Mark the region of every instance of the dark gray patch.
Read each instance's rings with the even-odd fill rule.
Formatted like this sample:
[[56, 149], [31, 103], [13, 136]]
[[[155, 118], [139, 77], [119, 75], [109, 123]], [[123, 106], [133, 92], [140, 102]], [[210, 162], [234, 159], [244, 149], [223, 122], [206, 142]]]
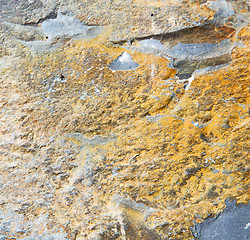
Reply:
[[179, 74], [180, 73], [176, 74], [177, 78], [178, 76], [180, 80], [185, 79], [187, 79], [191, 77], [193, 75], [191, 73], [187, 73]]
[[235, 206], [235, 201], [229, 202], [227, 199], [226, 203], [226, 207], [224, 211], [214, 219], [208, 219], [202, 224], [197, 228], [196, 225], [196, 231], [198, 228], [199, 232], [198, 234], [197, 232], [195, 238], [198, 240], [248, 240], [250, 239], [250, 204], [245, 205]]
[[182, 60], [190, 58], [195, 58], [195, 57], [203, 55], [209, 52], [214, 48], [218, 45], [217, 44], [211, 43], [204, 43], [192, 44], [188, 44], [178, 43], [174, 48], [167, 50], [167, 55], [173, 58], [176, 58]]
[[178, 75], [180, 79], [187, 79], [184, 76], [192, 75], [193, 72], [198, 69], [202, 69], [208, 67], [212, 67], [225, 64], [231, 61], [231, 56], [230, 54], [226, 54], [214, 58], [202, 59], [196, 60], [186, 59], [188, 60], [175, 61], [173, 65], [176, 69], [177, 67], [178, 72], [177, 77]]

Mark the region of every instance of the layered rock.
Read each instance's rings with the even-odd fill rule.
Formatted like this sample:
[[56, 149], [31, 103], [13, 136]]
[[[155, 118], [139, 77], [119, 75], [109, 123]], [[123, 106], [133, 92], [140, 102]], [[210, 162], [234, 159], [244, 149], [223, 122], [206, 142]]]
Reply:
[[[215, 217], [224, 210], [226, 198], [236, 199], [238, 204], [246, 204], [249, 200], [249, 165], [248, 161], [249, 99], [248, 79], [249, 71], [249, 32], [247, 22], [247, 2], [241, 1], [80, 1], [21, 1], [12, 1], [9, 5], [0, 2], [2, 9], [0, 26], [1, 32], [1, 120], [0, 239], [190, 239], [197, 238], [206, 239], [207, 225], [201, 225], [201, 233], [196, 229], [205, 219]], [[244, 236], [248, 237], [248, 228], [244, 224]]]

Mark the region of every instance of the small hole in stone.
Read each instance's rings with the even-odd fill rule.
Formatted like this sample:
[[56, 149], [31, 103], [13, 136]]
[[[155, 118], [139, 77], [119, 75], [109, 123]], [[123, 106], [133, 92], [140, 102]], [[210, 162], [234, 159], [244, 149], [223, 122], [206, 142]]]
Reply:
[[46, 36], [46, 39], [48, 39], [48, 36]]
[[62, 80], [65, 78], [63, 74], [61, 74], [60, 77], [61, 81]]
[[155, 14], [151, 13], [151, 17], [155, 16], [153, 15]]

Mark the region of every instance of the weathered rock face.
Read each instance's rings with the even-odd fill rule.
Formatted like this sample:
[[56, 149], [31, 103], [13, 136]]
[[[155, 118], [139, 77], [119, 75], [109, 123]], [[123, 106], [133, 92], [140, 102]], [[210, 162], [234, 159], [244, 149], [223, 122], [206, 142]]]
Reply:
[[[232, 198], [242, 205], [249, 202], [249, 104], [249, 29], [247, 23], [247, 1], [138, 1], [102, 1], [65, 1], [29, 0], [23, 1], [0, 1], [0, 69], [1, 73], [0, 204], [0, 239], [122, 239], [208, 239], [207, 233], [217, 222], [197, 226], [209, 217], [214, 218], [225, 209], [225, 199]], [[232, 211], [236, 211], [236, 217], [242, 217], [240, 213], [249, 211], [249, 204], [243, 207], [232, 208], [219, 218], [218, 224], [225, 223]], [[249, 227], [244, 220], [238, 236], [249, 237]], [[220, 233], [218, 227], [214, 234], [221, 240]]]

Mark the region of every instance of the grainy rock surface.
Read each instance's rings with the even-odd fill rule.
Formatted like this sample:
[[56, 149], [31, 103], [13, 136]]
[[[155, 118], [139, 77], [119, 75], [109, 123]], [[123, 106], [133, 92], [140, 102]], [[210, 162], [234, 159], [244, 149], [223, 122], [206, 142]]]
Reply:
[[[212, 239], [220, 239], [226, 232], [212, 226], [228, 226], [228, 221], [236, 221], [238, 225], [231, 226], [237, 240], [240, 236], [249, 237], [249, 222], [244, 214], [249, 212], [249, 55], [248, 1], [168, 1], [112, 0], [86, 1], [82, 0], [52, 1], [48, 0], [0, 1], [0, 120], [0, 239], [56, 239], [99, 240], [178, 239], [210, 239], [208, 233], [211, 228], [215, 231]], [[238, 206], [227, 209], [225, 201], [229, 198], [235, 200]], [[229, 217], [235, 213], [236, 220]]]
[[199, 231], [196, 231], [201, 235], [197, 235], [198, 238], [203, 240], [220, 239], [245, 239], [245, 240], [249, 239], [250, 234], [249, 211], [249, 205], [242, 205], [237, 208], [233, 202], [228, 202], [225, 211], [213, 219], [208, 219], [204, 224], [200, 225]]

